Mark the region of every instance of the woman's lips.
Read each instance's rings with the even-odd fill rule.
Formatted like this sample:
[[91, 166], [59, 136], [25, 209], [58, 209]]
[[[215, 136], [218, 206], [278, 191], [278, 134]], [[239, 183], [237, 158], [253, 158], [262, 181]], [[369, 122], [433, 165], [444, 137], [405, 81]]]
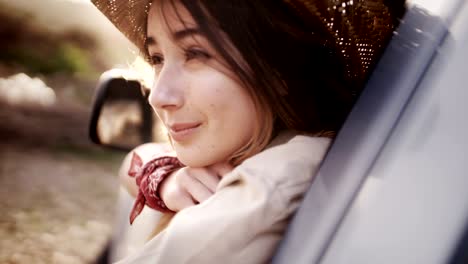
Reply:
[[177, 123], [170, 126], [169, 127], [169, 132], [170, 134], [172, 139], [179, 142], [182, 141], [187, 140], [197, 129], [201, 124], [202, 123]]

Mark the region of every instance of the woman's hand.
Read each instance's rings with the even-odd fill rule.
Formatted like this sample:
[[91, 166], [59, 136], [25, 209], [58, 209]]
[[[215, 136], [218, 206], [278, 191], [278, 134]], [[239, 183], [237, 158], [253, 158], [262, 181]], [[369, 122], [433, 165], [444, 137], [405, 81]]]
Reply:
[[198, 168], [184, 167], [174, 172], [165, 179], [159, 188], [159, 195], [169, 209], [176, 212], [188, 207], [198, 204], [206, 200], [214, 194], [218, 184], [222, 177], [233, 169], [233, 167], [227, 163], [220, 163], [208, 167]]

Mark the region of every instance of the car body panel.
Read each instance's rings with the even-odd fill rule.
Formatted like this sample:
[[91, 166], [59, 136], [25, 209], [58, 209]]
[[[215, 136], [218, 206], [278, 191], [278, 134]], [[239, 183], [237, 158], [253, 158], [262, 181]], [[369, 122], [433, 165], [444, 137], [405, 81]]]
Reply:
[[[431, 101], [425, 95], [435, 82], [442, 86], [460, 87], [463, 77], [468, 76], [467, 72], [453, 71], [454, 76], [444, 77], [447, 72], [447, 60], [458, 56], [466, 61], [466, 52], [462, 47], [467, 35], [466, 26], [460, 26], [459, 20], [466, 16], [466, 11], [454, 12], [446, 11], [466, 9], [465, 1], [446, 1], [444, 14], [456, 15], [461, 18], [434, 16], [422, 7], [415, 5], [410, 6], [401, 24], [372, 75], [370, 80], [333, 144], [299, 210], [292, 222], [275, 258], [272, 263], [321, 263], [439, 263], [442, 258], [455, 248], [466, 220], [463, 204], [450, 203], [458, 198], [464, 198], [463, 202], [468, 201], [468, 197], [458, 189], [450, 190], [451, 184], [468, 186], [461, 160], [460, 150], [468, 148], [468, 144], [459, 141], [462, 137], [441, 139], [430, 134], [421, 133], [421, 122], [429, 126], [447, 126], [454, 123], [433, 122], [426, 112], [412, 113], [412, 108], [431, 106]], [[439, 244], [424, 240], [423, 231], [435, 224], [428, 221], [426, 228], [414, 233], [409, 232], [413, 223], [425, 223], [427, 217], [431, 217], [431, 210], [417, 213], [438, 201], [441, 208], [458, 208], [460, 219], [446, 222], [439, 219], [434, 222], [455, 225], [454, 231], [445, 233], [448, 240], [435, 254], [423, 254]], [[433, 170], [435, 193], [439, 192], [430, 203], [423, 194], [428, 194], [414, 187], [415, 181], [422, 187], [427, 173], [425, 164], [430, 162], [440, 170]], [[425, 150], [418, 157], [412, 149], [404, 149], [398, 158], [386, 156], [400, 148], [405, 140], [424, 145]], [[441, 102], [435, 112], [452, 111], [441, 104], [457, 107], [452, 98], [438, 98], [439, 90], [432, 96]], [[438, 149], [460, 143], [459, 149], [447, 156], [438, 156]], [[419, 120], [419, 133], [408, 134], [409, 124], [416, 126], [414, 120]], [[377, 177], [384, 172], [395, 177], [392, 183], [381, 183], [384, 177], [386, 182], [390, 176]], [[465, 91], [457, 90], [450, 95], [467, 99]], [[451, 179], [443, 177], [450, 171], [457, 178], [449, 184], [444, 182]], [[409, 206], [405, 210], [398, 207], [401, 203]], [[468, 113], [465, 107], [458, 115]], [[447, 53], [440, 55], [441, 49], [446, 49]], [[445, 200], [437, 200], [444, 195], [448, 195]], [[458, 49], [450, 50], [453, 45], [458, 45]], [[368, 205], [363, 209], [363, 200]], [[395, 225], [398, 218], [401, 225]], [[453, 66], [462, 70], [463, 66]], [[454, 118], [448, 121], [463, 120]], [[443, 118], [451, 117], [445, 113]], [[410, 167], [412, 171], [404, 171]], [[407, 247], [412, 244], [415, 248]], [[415, 242], [406, 244], [402, 242]]]

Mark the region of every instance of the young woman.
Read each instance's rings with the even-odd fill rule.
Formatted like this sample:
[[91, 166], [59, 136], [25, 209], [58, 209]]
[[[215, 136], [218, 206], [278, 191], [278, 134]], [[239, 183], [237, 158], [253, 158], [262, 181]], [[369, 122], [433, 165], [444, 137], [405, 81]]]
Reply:
[[264, 263], [270, 259], [286, 228], [288, 222], [309, 186], [333, 136], [342, 124], [375, 61], [394, 28], [397, 15], [403, 8], [402, 0], [389, 6], [383, 1], [310, 1], [302, 0], [264, 1], [154, 0], [112, 1], [94, 0], [95, 5], [136, 45], [154, 68], [155, 80], [150, 90], [149, 102], [167, 129], [172, 146], [150, 145], [137, 149], [133, 155], [126, 183], [130, 192], [135, 194], [136, 201], [130, 218], [132, 222], [145, 205], [165, 213], [176, 212], [164, 228], [136, 254], [125, 259], [121, 263], [216, 263], [220, 261], [231, 263]]

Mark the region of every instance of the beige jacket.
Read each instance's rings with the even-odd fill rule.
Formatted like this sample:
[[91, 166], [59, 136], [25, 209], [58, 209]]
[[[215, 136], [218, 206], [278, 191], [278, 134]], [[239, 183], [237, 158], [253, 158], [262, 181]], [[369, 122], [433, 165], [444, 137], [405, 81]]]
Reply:
[[283, 133], [274, 140], [267, 149], [243, 162], [221, 180], [214, 195], [201, 204], [187, 208], [177, 213], [166, 228], [151, 240], [137, 253], [117, 263], [161, 263], [165, 264], [194, 263], [244, 263], [265, 263], [270, 260], [286, 228], [291, 216], [297, 208], [313, 177], [330, 143], [330, 139], [321, 137], [312, 137]]

